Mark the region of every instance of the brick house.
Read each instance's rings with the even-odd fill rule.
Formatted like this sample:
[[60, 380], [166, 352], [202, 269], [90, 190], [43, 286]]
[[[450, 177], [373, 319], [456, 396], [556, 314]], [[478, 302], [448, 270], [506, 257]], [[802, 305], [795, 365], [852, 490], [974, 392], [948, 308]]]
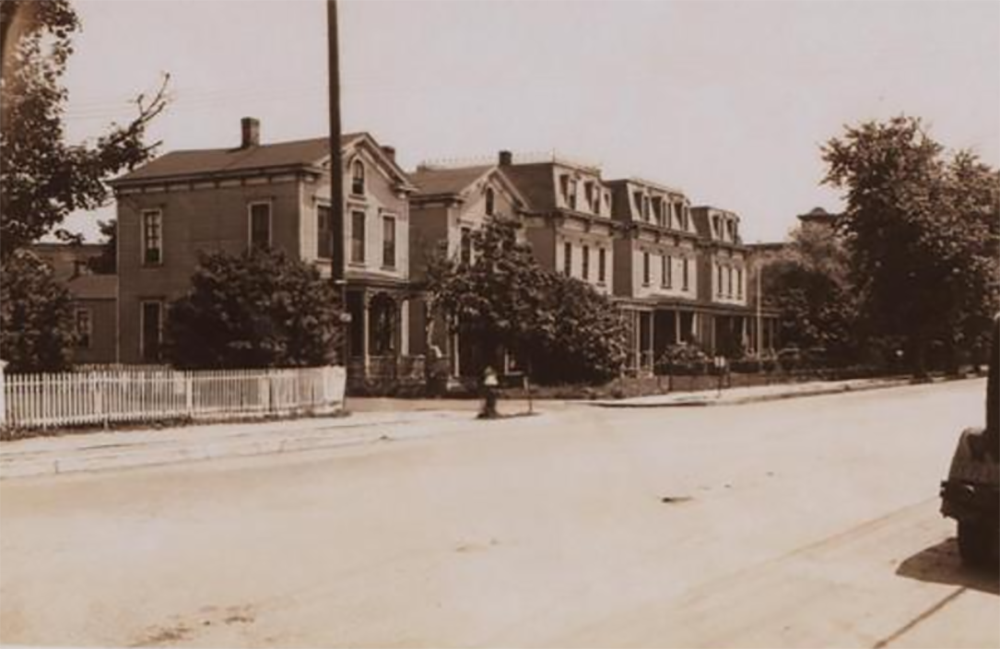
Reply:
[[[170, 152], [113, 181], [118, 211], [118, 259], [120, 278], [118, 309], [120, 362], [153, 364], [162, 360], [163, 325], [168, 303], [186, 293], [201, 251], [239, 253], [256, 246], [278, 248], [294, 259], [315, 263], [325, 277], [330, 275], [332, 251], [329, 157], [329, 139], [321, 138], [261, 145], [259, 121], [244, 117], [238, 148]], [[409, 299], [409, 196], [414, 188], [396, 162], [393, 149], [382, 146], [368, 133], [353, 133], [341, 137], [344, 178], [344, 231], [348, 310], [352, 317], [349, 333], [349, 380], [354, 387], [413, 374], [406, 323]]]

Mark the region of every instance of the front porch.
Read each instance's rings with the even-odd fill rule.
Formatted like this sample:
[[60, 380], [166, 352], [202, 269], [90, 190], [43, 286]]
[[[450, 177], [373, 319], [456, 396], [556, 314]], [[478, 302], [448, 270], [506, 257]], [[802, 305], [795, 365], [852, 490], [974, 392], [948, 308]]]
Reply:
[[353, 394], [387, 394], [422, 386], [425, 381], [425, 357], [420, 354], [410, 354], [409, 313], [414, 296], [404, 287], [377, 285], [349, 286], [346, 293], [346, 309], [350, 317], [347, 345], [347, 388]]

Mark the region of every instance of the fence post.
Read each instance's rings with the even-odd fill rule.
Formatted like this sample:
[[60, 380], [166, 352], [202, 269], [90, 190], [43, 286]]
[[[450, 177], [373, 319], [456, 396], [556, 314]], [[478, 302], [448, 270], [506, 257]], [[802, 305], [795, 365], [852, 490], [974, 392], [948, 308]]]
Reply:
[[7, 362], [1, 359], [0, 360], [0, 427], [6, 426], [6, 391], [5, 368]]

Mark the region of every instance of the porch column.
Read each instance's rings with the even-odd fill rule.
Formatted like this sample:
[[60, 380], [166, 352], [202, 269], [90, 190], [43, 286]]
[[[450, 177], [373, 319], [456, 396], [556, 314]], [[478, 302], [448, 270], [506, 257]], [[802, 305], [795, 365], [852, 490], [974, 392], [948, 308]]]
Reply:
[[409, 318], [410, 302], [409, 298], [403, 298], [400, 304], [400, 318], [401, 322], [400, 333], [400, 356], [409, 356], [410, 352], [409, 335]]
[[641, 370], [641, 333], [640, 312], [636, 310], [632, 312], [632, 316], [634, 336], [634, 349], [635, 367], [637, 375]]
[[674, 330], [674, 344], [678, 344], [682, 341], [681, 330], [681, 316], [679, 310], [674, 310], [674, 319], [675, 323]]
[[655, 311], [651, 311], [647, 313], [649, 324], [649, 341], [648, 345], [650, 368], [651, 372], [653, 372], [655, 367], [655, 327], [656, 323], [655, 318]]
[[363, 347], [362, 352], [364, 375], [367, 379], [369, 375], [370, 361], [370, 309], [371, 295], [366, 289], [362, 293], [362, 303], [363, 307], [362, 312], [363, 316], [362, 320], [363, 324]]

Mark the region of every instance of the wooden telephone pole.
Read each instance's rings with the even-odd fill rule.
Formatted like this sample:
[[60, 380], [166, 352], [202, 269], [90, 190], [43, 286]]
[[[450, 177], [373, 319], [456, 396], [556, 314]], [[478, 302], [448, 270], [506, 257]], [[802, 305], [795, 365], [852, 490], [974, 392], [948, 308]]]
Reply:
[[[347, 297], [345, 271], [343, 177], [343, 167], [341, 142], [340, 82], [339, 59], [339, 44], [337, 6], [336, 0], [327, 0], [328, 46], [328, 72], [330, 152], [331, 204], [331, 230], [332, 242], [331, 279], [340, 296], [341, 308], [347, 313]], [[346, 370], [348, 362], [350, 320], [345, 316], [346, 332], [344, 330], [340, 353], [340, 360]]]

